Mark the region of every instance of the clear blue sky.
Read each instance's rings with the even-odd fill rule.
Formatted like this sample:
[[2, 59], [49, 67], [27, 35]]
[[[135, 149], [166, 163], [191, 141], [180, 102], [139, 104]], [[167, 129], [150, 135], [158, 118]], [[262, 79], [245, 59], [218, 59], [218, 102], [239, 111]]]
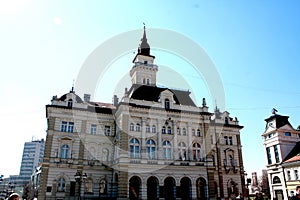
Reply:
[[[148, 28], [155, 28], [172, 30], [188, 37], [200, 45], [214, 62], [223, 82], [226, 96], [226, 109], [233, 117], [237, 117], [244, 127], [241, 131], [242, 148], [245, 169], [249, 173], [256, 171], [260, 172], [266, 165], [261, 135], [265, 126], [264, 119], [270, 116], [273, 106], [277, 109], [279, 114], [290, 116], [290, 121], [295, 128], [300, 124], [299, 81], [300, 53], [300, 5], [299, 1], [224, 1], [105, 1], [60, 1], [14, 0], [8, 1], [0, 0], [0, 57], [1, 77], [0, 81], [1, 101], [0, 108], [1, 136], [0, 157], [1, 161], [0, 174], [6, 175], [19, 173], [20, 165], [24, 142], [31, 141], [33, 136], [37, 139], [45, 138], [46, 132], [45, 104], [49, 104], [53, 95], [60, 96], [69, 91], [83, 63], [93, 50], [110, 38], [121, 33], [142, 28], [144, 21]], [[101, 96], [96, 101], [111, 101], [111, 95]], [[130, 69], [131, 63], [123, 62], [121, 58], [118, 64]], [[125, 56], [124, 61], [132, 60], [134, 54]], [[209, 102], [210, 111], [213, 111], [214, 103]], [[151, 33], [148, 33], [148, 39], [151, 46]], [[178, 62], [170, 61], [170, 65], [174, 66]], [[156, 55], [158, 64], [162, 58]], [[137, 37], [137, 46], [140, 41]]]

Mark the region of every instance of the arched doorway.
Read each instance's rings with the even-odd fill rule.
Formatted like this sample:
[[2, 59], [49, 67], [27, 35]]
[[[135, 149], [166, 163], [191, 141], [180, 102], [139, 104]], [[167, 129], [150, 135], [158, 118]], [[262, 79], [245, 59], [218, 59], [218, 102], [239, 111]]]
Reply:
[[200, 200], [206, 199], [206, 180], [203, 178], [198, 178], [196, 182], [197, 192], [197, 199]]
[[175, 180], [171, 177], [167, 177], [164, 181], [164, 196], [165, 200], [174, 200], [176, 197], [176, 192], [175, 192], [176, 187]]
[[182, 199], [186, 200], [191, 199], [191, 182], [189, 178], [187, 177], [185, 177], [181, 179], [180, 183], [180, 187], [181, 195], [180, 195]]
[[141, 181], [139, 177], [135, 176], [133, 177], [129, 180], [129, 199], [132, 200], [138, 200], [139, 198], [140, 189]]
[[147, 199], [149, 199], [153, 200], [158, 199], [158, 182], [157, 178], [152, 176], [153, 177], [148, 178], [147, 183]]

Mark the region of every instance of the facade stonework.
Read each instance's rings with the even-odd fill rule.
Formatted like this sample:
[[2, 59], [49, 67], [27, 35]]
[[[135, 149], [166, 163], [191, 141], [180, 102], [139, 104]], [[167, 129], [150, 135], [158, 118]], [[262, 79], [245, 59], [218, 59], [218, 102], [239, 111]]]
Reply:
[[[208, 199], [234, 198], [244, 193], [244, 171], [240, 135], [240, 131], [243, 127], [239, 125], [237, 118], [232, 118], [227, 111], [221, 113], [217, 107], [213, 112], [209, 112], [204, 99], [201, 107], [196, 105], [190, 97], [191, 92], [158, 87], [156, 83], [156, 74], [159, 68], [154, 62], [155, 57], [150, 54], [150, 46], [147, 41], [145, 29], [138, 52], [133, 61], [133, 66], [130, 72], [132, 87], [126, 91], [120, 102], [109, 103], [92, 102], [88, 99], [82, 100], [75, 92], [73, 88], [70, 92], [58, 98], [54, 96], [50, 105], [46, 105], [46, 113], [48, 124], [45, 153], [39, 193], [39, 199], [76, 199], [80, 196], [86, 199]], [[76, 172], [81, 175], [75, 179]]]

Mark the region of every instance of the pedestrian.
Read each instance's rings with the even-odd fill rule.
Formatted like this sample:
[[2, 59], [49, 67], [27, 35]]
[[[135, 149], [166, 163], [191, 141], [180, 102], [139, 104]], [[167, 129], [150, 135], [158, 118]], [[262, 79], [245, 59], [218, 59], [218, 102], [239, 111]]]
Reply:
[[255, 200], [263, 200], [263, 198], [262, 193], [256, 193], [256, 195]]
[[300, 186], [299, 184], [296, 188], [296, 195], [291, 197], [291, 199], [289, 200], [295, 200], [300, 199]]
[[7, 200], [20, 200], [20, 197], [18, 193], [12, 193], [8, 198]]

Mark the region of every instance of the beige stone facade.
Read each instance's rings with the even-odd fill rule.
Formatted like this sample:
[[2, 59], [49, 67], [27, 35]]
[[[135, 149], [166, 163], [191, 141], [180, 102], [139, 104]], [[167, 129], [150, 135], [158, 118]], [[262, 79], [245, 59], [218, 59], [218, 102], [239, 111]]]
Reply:
[[[134, 60], [130, 75], [132, 79], [132, 87], [125, 94], [120, 101], [113, 104], [90, 102], [87, 98], [83, 101], [73, 90], [59, 98], [53, 97], [51, 104], [46, 106], [46, 113], [48, 125], [46, 142], [39, 193], [39, 199], [76, 199], [80, 196], [85, 199], [222, 199], [232, 199], [244, 193], [244, 173], [240, 135], [241, 127], [237, 119], [230, 117], [228, 112], [220, 112], [217, 108], [210, 113], [204, 98], [201, 106], [197, 106], [190, 97], [187, 91], [156, 87], [156, 74], [158, 70], [158, 66], [154, 64], [154, 56], [150, 55], [150, 48], [144, 33], [140, 47]], [[81, 180], [76, 182], [74, 176], [76, 172], [80, 173]]]

